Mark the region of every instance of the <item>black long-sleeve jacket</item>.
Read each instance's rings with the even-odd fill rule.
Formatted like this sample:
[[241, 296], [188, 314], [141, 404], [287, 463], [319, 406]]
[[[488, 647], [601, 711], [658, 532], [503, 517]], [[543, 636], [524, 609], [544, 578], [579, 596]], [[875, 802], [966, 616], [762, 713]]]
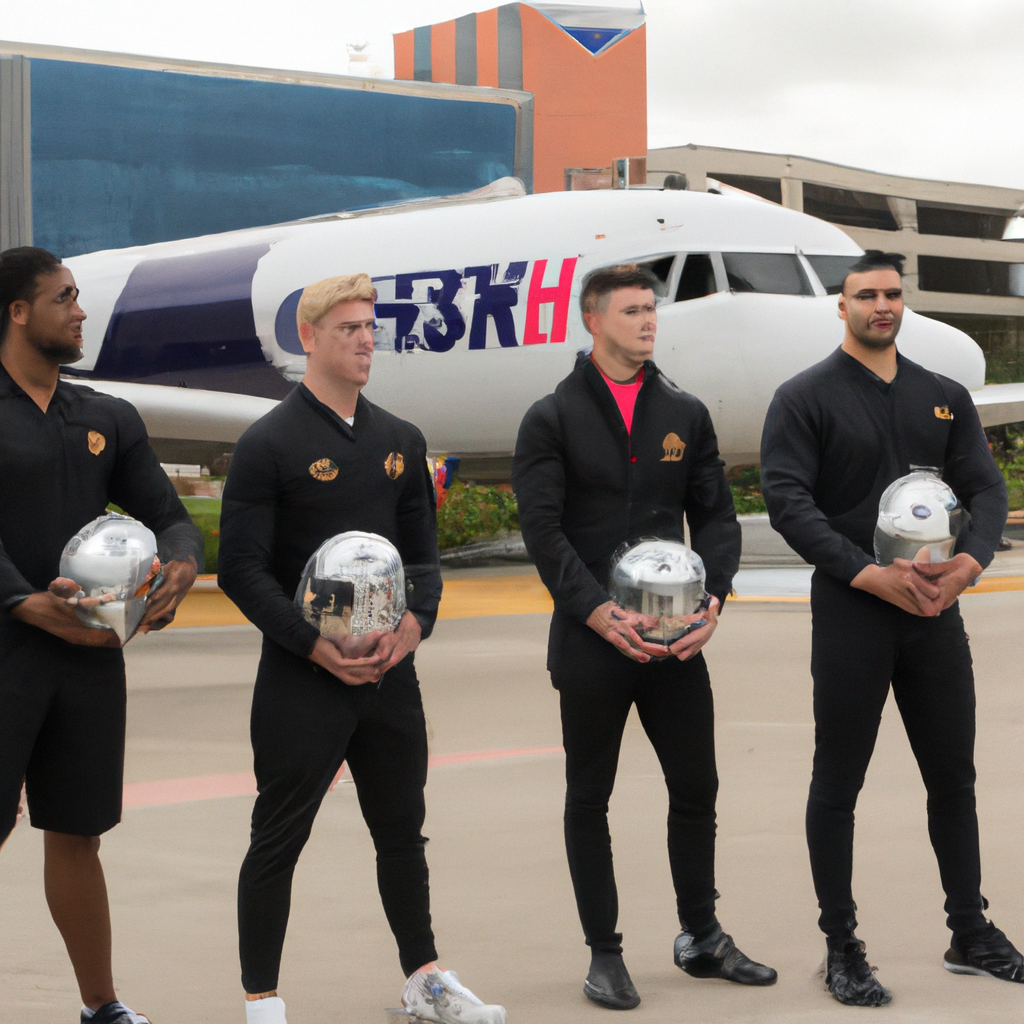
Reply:
[[935, 466], [971, 514], [969, 531], [958, 540], [956, 550], [970, 553], [984, 568], [991, 560], [1006, 521], [1007, 499], [1005, 483], [992, 458], [971, 395], [960, 384], [898, 355], [897, 375], [888, 387], [868, 373], [861, 363], [840, 349], [779, 387], [769, 408], [762, 437], [760, 478], [772, 525], [805, 560], [847, 584], [866, 566], [874, 562], [873, 539], [881, 494], [888, 485], [917, 466]]
[[319, 634], [294, 605], [294, 596], [307, 560], [326, 539], [349, 530], [372, 532], [390, 539], [401, 555], [407, 578], [407, 605], [419, 620], [424, 637], [429, 635], [436, 617], [441, 591], [433, 486], [425, 459], [426, 447], [422, 433], [359, 395], [352, 427], [301, 385], [244, 433], [233, 455], [223, 497], [219, 554], [219, 583], [227, 595], [266, 636], [299, 657], [309, 656]]
[[161, 561], [194, 559], [202, 567], [203, 541], [149, 444], [143, 423], [135, 408], [125, 401], [59, 380], [45, 414], [0, 365], [0, 609], [0, 630], [15, 622], [6, 611], [32, 593], [45, 590], [58, 575], [61, 552], [69, 539], [90, 521], [102, 515], [112, 502], [154, 531]]
[[724, 603], [738, 566], [742, 537], [708, 410], [697, 398], [679, 389], [647, 360], [629, 434], [610, 390], [589, 358], [581, 355], [573, 371], [550, 394], [533, 405], [523, 419], [516, 444], [512, 472], [524, 542], [555, 602], [555, 612], [584, 622], [594, 609], [610, 599], [607, 584], [610, 558], [622, 543], [646, 537], [683, 541], [685, 514], [692, 548], [703, 558], [707, 575], [706, 589]]

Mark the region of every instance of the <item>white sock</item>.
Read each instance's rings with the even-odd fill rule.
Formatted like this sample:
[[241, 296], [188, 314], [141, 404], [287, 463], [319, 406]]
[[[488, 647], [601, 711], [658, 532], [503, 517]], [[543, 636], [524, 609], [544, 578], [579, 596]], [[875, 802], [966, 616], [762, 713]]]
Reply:
[[274, 996], [255, 1000], [245, 1000], [247, 1024], [287, 1024], [285, 1016], [285, 1002], [279, 997]]

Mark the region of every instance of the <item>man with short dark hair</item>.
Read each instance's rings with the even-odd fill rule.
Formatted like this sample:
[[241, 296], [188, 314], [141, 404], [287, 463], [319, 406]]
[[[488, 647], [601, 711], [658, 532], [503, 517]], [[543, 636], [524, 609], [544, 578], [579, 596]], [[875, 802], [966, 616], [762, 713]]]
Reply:
[[152, 451], [138, 412], [126, 402], [58, 380], [61, 365], [82, 358], [82, 311], [73, 275], [50, 252], [23, 246], [0, 253], [0, 474], [4, 497], [0, 505], [0, 846], [15, 826], [24, 779], [32, 825], [44, 831], [46, 897], [73, 964], [83, 1002], [82, 1024], [145, 1024], [146, 1019], [118, 1002], [112, 979], [110, 917], [103, 872], [98, 855], [101, 835], [119, 822], [121, 814], [126, 699], [123, 655], [115, 632], [83, 626], [67, 599], [78, 593], [77, 583], [58, 577], [61, 552], [69, 539], [113, 502], [156, 532], [165, 579], [150, 599], [139, 632], [166, 626], [194, 580], [204, 543]]
[[[566, 763], [565, 837], [571, 877], [592, 964], [583, 991], [595, 1004], [626, 1010], [641, 1002], [623, 960], [607, 813], [624, 725], [633, 704], [661, 763], [669, 793], [668, 845], [681, 930], [674, 947], [675, 964], [693, 976], [723, 978], [745, 984], [772, 985], [777, 972], [747, 959], [716, 921], [714, 872], [716, 775], [712, 690], [701, 648], [710, 640], [738, 565], [741, 536], [710, 417], [704, 405], [663, 376], [651, 359], [656, 335], [655, 278], [645, 269], [629, 264], [596, 271], [585, 281], [580, 300], [583, 319], [594, 345], [553, 393], [533, 405], [522, 421], [512, 465], [524, 542], [555, 602], [548, 649], [548, 669], [559, 692]], [[648, 536], [682, 543], [686, 516], [693, 549], [704, 559], [711, 602], [704, 624], [668, 647], [641, 639], [647, 617], [618, 607], [608, 593], [610, 560], [621, 544]]]
[[[850, 267], [837, 303], [846, 331], [839, 350], [779, 387], [767, 415], [762, 442], [762, 486], [773, 526], [815, 570], [812, 580], [812, 663], [816, 744], [806, 823], [812, 873], [828, 950], [826, 983], [836, 1000], [852, 1005], [879, 1006], [892, 998], [867, 965], [863, 944], [855, 937], [856, 911], [851, 885], [855, 804], [864, 779], [890, 683], [928, 793], [928, 825], [946, 898], [947, 923], [954, 935], [944, 962], [949, 971], [1024, 982], [1024, 958], [984, 915], [974, 783], [975, 698], [970, 650], [956, 600], [990, 562], [1006, 520], [1007, 488], [991, 456], [971, 397], [961, 385], [904, 358], [894, 345], [903, 314], [902, 257], [872, 250]], [[957, 540], [955, 555], [946, 562], [929, 564], [898, 558], [885, 568], [875, 563], [873, 541], [882, 493], [893, 482], [920, 466], [935, 467], [971, 515], [969, 530]]]
[[[259, 795], [253, 809], [250, 845], [240, 871], [238, 891], [239, 941], [247, 1024], [286, 1024], [285, 1007], [277, 989], [294, 869], [323, 799], [344, 762], [348, 765], [376, 851], [378, 888], [406, 980], [402, 1003], [413, 1018], [440, 1024], [505, 1024], [503, 1007], [483, 1004], [451, 971], [439, 969], [431, 924], [428, 873], [422, 834], [428, 741], [413, 652], [434, 627], [441, 591], [434, 497], [421, 431], [362, 397], [373, 359], [376, 290], [367, 274], [332, 277], [305, 288], [297, 306], [297, 327], [307, 359], [303, 380], [281, 404], [249, 428], [238, 442], [224, 491], [219, 567], [221, 587], [265, 635], [252, 703], [251, 736]], [[330, 537], [352, 530], [378, 534], [394, 544], [402, 558], [408, 583], [407, 608], [395, 631], [329, 641], [305, 618], [292, 600], [308, 559]]]

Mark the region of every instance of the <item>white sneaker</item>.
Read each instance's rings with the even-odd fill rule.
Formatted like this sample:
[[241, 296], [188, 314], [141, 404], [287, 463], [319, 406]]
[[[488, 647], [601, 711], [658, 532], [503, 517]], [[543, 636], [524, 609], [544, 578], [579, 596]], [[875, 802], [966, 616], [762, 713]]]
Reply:
[[469, 990], [462, 985], [454, 971], [435, 970], [428, 972], [415, 972], [407, 981], [403, 990], [402, 1001], [407, 1013], [413, 1018], [433, 1024], [506, 1024], [507, 1015], [504, 1007], [496, 1005], [486, 1005]]

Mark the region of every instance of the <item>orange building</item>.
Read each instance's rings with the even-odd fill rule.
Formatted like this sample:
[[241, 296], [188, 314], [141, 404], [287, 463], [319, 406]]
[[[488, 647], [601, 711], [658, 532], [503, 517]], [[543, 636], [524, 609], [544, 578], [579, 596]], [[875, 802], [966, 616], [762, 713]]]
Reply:
[[[525, 183], [535, 192], [564, 190], [569, 170], [607, 168], [618, 158], [642, 156], [647, 153], [646, 44], [643, 6], [618, 7], [582, 6], [542, 3], [509, 3], [493, 9], [394, 35], [395, 78], [521, 90], [534, 94], [532, 182]], [[633, 163], [633, 181], [641, 164]]]

